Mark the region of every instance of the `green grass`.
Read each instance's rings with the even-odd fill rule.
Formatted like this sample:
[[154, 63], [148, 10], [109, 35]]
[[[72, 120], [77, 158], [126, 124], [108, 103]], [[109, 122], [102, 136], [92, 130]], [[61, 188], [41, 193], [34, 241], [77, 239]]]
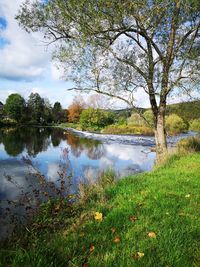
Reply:
[[153, 135], [154, 133], [152, 129], [146, 126], [142, 126], [128, 125], [120, 125], [114, 124], [116, 125], [112, 125], [105, 127], [102, 131], [102, 133], [109, 134], [131, 134], [148, 135]]
[[[158, 167], [152, 172], [125, 178], [114, 184], [108, 186], [104, 189], [94, 189], [86, 200], [82, 201], [72, 209], [64, 202], [58, 207], [51, 203], [43, 205], [42, 212], [39, 217], [34, 219], [34, 224], [27, 225], [28, 231], [24, 230], [13, 238], [7, 246], [2, 247], [0, 254], [0, 266], [21, 266], [31, 267], [52, 266], [65, 267], [69, 266], [122, 267], [136, 266], [147, 267], [195, 267], [200, 266], [200, 198], [199, 194], [200, 182], [200, 154], [195, 153], [185, 156], [173, 155], [165, 165]], [[104, 221], [100, 222], [94, 219], [94, 212], [102, 212]], [[156, 238], [151, 238], [147, 235], [150, 231], [156, 233]], [[136, 256], [137, 251], [145, 254], [140, 258]], [[57, 207], [58, 212], [51, 213]]]
[[81, 125], [78, 123], [71, 123], [67, 122], [69, 123], [62, 123], [58, 125], [59, 127], [72, 128], [77, 130], [81, 130]]

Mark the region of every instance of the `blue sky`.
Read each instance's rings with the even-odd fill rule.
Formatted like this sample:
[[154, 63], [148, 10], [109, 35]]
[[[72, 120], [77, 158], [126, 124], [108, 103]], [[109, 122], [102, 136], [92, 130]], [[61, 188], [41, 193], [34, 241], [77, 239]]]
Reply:
[[[58, 70], [55, 64], [51, 59], [52, 52], [54, 48], [53, 46], [48, 47], [43, 44], [43, 37], [40, 33], [34, 34], [29, 34], [19, 27], [15, 17], [21, 4], [25, 0], [0, 0], [0, 101], [4, 103], [9, 94], [14, 93], [20, 93], [26, 100], [31, 92], [38, 92], [43, 97], [47, 97], [52, 104], [58, 100], [64, 108], [67, 108], [72, 101], [76, 93], [71, 91], [67, 91], [67, 88], [73, 87], [72, 83], [60, 79], [63, 74], [62, 70]], [[136, 102], [137, 106], [145, 107], [149, 106], [148, 96], [140, 90], [136, 95]], [[181, 100], [176, 97], [169, 102], [177, 102]], [[121, 103], [116, 102], [117, 108], [122, 107]]]
[[14, 18], [23, 0], [0, 0], [0, 101], [5, 102], [8, 95], [15, 92], [19, 93], [27, 99], [31, 92], [37, 92], [41, 94], [41, 96], [49, 98], [50, 102], [60, 101], [63, 106], [66, 107], [71, 103], [73, 98], [76, 94], [72, 92], [67, 92], [66, 88], [72, 87], [72, 83], [68, 83], [60, 79], [61, 73], [54, 64], [51, 59], [51, 54], [53, 50], [53, 47], [47, 48], [42, 41], [43, 37], [39, 34], [32, 35], [27, 33], [18, 26], [17, 22]]
[[[20, 93], [26, 100], [31, 92], [38, 92], [43, 97], [47, 97], [53, 105], [54, 101], [59, 101], [66, 109], [72, 101], [76, 93], [71, 91], [67, 92], [67, 88], [73, 87], [72, 83], [64, 81], [60, 79], [63, 73], [59, 70], [57, 68], [50, 58], [54, 47], [52, 46], [47, 48], [43, 43], [43, 36], [40, 34], [29, 34], [27, 33], [19, 27], [17, 21], [14, 19], [21, 4], [24, 0], [0, 0], [0, 100], [4, 103], [9, 94], [14, 93]], [[146, 96], [140, 93], [138, 96], [138, 105], [147, 106], [148, 100]], [[122, 103], [116, 105], [122, 108]]]

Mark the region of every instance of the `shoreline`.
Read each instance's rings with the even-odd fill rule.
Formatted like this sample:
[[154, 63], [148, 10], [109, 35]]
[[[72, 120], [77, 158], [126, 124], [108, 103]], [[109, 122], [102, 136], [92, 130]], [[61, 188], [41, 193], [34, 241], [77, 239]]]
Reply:
[[[138, 134], [133, 135], [129, 134], [110, 134], [96, 133], [85, 131], [77, 130], [73, 128], [60, 126], [54, 126], [56, 127], [64, 130], [74, 134], [79, 137], [96, 140], [99, 141], [106, 143], [115, 143], [131, 145], [139, 145], [148, 146], [152, 147], [155, 146], [155, 138], [154, 136], [136, 135]], [[167, 137], [167, 141], [169, 146], [175, 146], [177, 142], [183, 139], [191, 136], [195, 136], [199, 133], [191, 131], [186, 132], [188, 133], [184, 133], [174, 136], [169, 136]]]

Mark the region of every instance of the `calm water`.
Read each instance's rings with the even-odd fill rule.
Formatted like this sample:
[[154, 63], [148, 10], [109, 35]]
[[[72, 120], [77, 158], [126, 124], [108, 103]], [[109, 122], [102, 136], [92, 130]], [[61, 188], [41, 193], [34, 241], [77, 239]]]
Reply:
[[[60, 187], [60, 173], [64, 170], [67, 174], [72, 176], [70, 189], [71, 193], [77, 192], [79, 182], [95, 181], [102, 171], [112, 168], [119, 176], [143, 171], [147, 171], [151, 169], [154, 163], [155, 157], [155, 153], [150, 152], [148, 147], [119, 144], [120, 143], [102, 143], [99, 141], [77, 137], [73, 134], [60, 129], [52, 128], [21, 128], [19, 129], [9, 128], [7, 129], [0, 129], [0, 206], [0, 215], [4, 214], [2, 211], [10, 201], [16, 204], [21, 201], [23, 204], [28, 200], [23, 197], [28, 192], [32, 190], [41, 190], [41, 181], [35, 173], [38, 170], [43, 174], [47, 183], [56, 187]], [[23, 159], [28, 157], [32, 162], [32, 167]], [[0, 227], [5, 224], [2, 215], [0, 218]], [[16, 208], [15, 213], [20, 213], [22, 209]]]

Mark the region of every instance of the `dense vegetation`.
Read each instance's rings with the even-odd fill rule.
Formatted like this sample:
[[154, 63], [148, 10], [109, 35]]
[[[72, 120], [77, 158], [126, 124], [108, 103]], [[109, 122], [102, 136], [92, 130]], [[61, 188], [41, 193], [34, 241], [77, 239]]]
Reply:
[[90, 108], [83, 110], [83, 111], [80, 116], [80, 122], [82, 129], [86, 129], [90, 128], [96, 130], [102, 129], [103, 128], [108, 125], [112, 124], [114, 121], [114, 113], [112, 112], [101, 110], [99, 109]]
[[[99, 109], [90, 108], [90, 107], [85, 108], [80, 103], [76, 103], [69, 107], [69, 111], [71, 115], [70, 119], [71, 123], [66, 125], [66, 126], [74, 128], [81, 130], [85, 130], [100, 131], [103, 133], [112, 134], [134, 134], [153, 135], [154, 133], [152, 125], [153, 125], [153, 116], [151, 110], [147, 109], [141, 109], [140, 111], [142, 118], [139, 114], [128, 109], [123, 110], [111, 111]], [[196, 131], [200, 131], [200, 104], [199, 100], [194, 102], [190, 102], [171, 105], [168, 106], [168, 110], [166, 118], [166, 130], [169, 135], [174, 135], [191, 130]], [[73, 112], [75, 109], [75, 113], [71, 112], [71, 108]], [[189, 112], [188, 108], [192, 110]], [[74, 120], [73, 117], [73, 113], [74, 115]], [[181, 109], [183, 112], [181, 113]]]
[[[83, 99], [75, 98], [71, 105], [66, 109], [64, 110], [59, 102], [55, 102], [53, 106], [49, 103], [48, 99], [44, 99], [37, 93], [32, 93], [26, 102], [23, 97], [18, 94], [11, 94], [7, 99], [5, 104], [1, 110], [0, 119], [0, 125], [26, 124], [41, 125], [58, 124], [62, 123], [62, 126], [75, 128], [81, 130], [96, 131], [109, 134], [133, 134], [154, 135], [153, 126], [153, 116], [150, 109], [140, 109], [141, 117], [138, 113], [133, 112], [129, 109], [119, 110], [110, 110], [101, 108], [98, 106], [104, 102], [104, 107], [109, 105], [103, 98], [93, 95], [89, 98], [87, 104]], [[166, 125], [167, 134], [173, 135], [190, 130], [196, 131], [200, 131], [200, 101], [175, 104], [167, 106]], [[100, 103], [97, 104], [97, 99]]]
[[187, 121], [192, 121], [192, 120], [200, 118], [200, 101], [193, 101], [189, 102], [185, 102], [176, 104], [172, 104], [167, 106], [167, 115], [169, 115], [173, 113], [177, 114], [179, 116], [183, 119]]
[[31, 93], [27, 101], [20, 95], [15, 93], [8, 96], [5, 105], [3, 106], [0, 118], [0, 124], [4, 125], [21, 124], [47, 125], [49, 124], [56, 123], [66, 122], [67, 117], [59, 102], [55, 102], [52, 108], [47, 98], [43, 98], [37, 93]]
[[[71, 200], [74, 196], [70, 195], [70, 199], [51, 200], [41, 205], [40, 214], [34, 217], [27, 227], [19, 228], [8, 242], [1, 243], [0, 258], [0, 266], [24, 267], [47, 266], [57, 267], [76, 266], [118, 266], [122, 267], [135, 266], [157, 267], [164, 266], [184, 267], [199, 266], [200, 262], [199, 215], [200, 155], [193, 151], [199, 151], [200, 146], [191, 149], [192, 153], [187, 156], [191, 141], [185, 140], [187, 154], [183, 155], [175, 155], [169, 158], [167, 162], [150, 173], [145, 173], [123, 179], [115, 184], [113, 172], [109, 171], [103, 174], [98, 183], [80, 187], [79, 199], [73, 204]], [[199, 140], [194, 141], [199, 144]]]

